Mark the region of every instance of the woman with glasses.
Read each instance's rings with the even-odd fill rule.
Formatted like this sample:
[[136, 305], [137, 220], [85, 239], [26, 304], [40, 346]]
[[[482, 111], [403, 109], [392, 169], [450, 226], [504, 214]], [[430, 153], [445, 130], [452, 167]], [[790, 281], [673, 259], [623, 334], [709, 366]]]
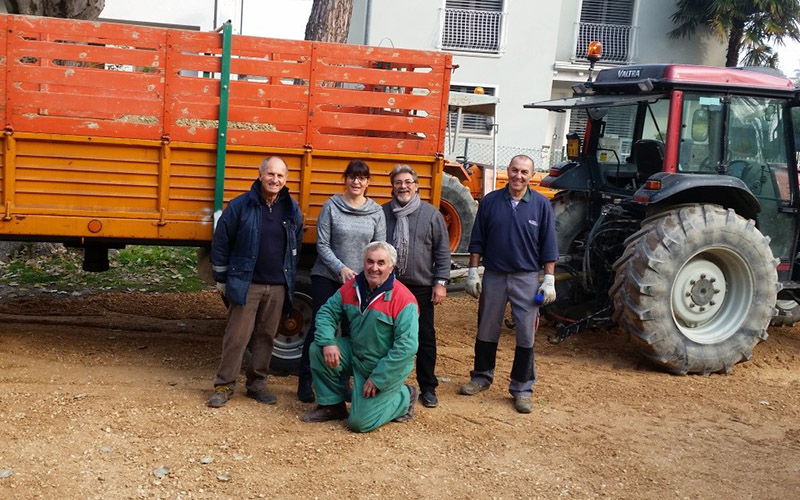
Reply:
[[[356, 276], [363, 268], [363, 254], [365, 246], [374, 241], [384, 241], [386, 237], [386, 225], [382, 207], [366, 196], [370, 175], [369, 167], [363, 161], [353, 160], [348, 165], [343, 175], [345, 189], [343, 193], [332, 196], [323, 206], [317, 221], [317, 259], [311, 271], [312, 310], [315, 315], [325, 302], [348, 280]], [[309, 348], [314, 336], [315, 327], [313, 321], [305, 340], [301, 363], [298, 387], [298, 399], [303, 402], [313, 402], [315, 398], [312, 385], [309, 356]], [[349, 325], [342, 323], [342, 335], [349, 335]]]

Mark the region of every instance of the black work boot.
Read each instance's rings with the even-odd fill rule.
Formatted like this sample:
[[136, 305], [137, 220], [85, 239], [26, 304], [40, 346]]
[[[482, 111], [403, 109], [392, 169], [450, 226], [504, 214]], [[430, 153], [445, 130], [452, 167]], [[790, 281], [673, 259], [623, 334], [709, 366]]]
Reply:
[[306, 403], [311, 403], [315, 401], [315, 394], [313, 389], [312, 380], [308, 378], [301, 376], [298, 381], [297, 396], [299, 401]]

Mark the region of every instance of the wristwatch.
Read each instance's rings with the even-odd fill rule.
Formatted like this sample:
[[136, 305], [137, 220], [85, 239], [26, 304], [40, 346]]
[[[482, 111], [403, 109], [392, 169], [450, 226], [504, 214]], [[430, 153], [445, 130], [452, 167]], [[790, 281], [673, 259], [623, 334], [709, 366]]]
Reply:
[[440, 279], [441, 280], [437, 280], [436, 283], [437, 285], [446, 286], [448, 282], [449, 281]]

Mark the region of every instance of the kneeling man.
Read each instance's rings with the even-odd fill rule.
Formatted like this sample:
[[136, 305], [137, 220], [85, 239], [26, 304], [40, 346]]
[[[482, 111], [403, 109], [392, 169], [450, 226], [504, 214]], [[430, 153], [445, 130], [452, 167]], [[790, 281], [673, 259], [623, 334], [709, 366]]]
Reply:
[[[419, 311], [415, 297], [403, 284], [395, 280], [393, 272], [397, 257], [395, 249], [387, 242], [377, 241], [366, 246], [364, 258], [364, 271], [348, 281], [325, 303], [316, 316], [316, 333], [310, 352], [312, 376], [319, 406], [305, 414], [302, 419], [308, 423], [348, 418], [344, 389], [339, 377], [343, 373], [353, 376], [352, 402], [348, 420], [349, 427], [356, 432], [369, 432], [392, 420], [403, 422], [412, 417], [418, 394], [417, 388], [403, 384], [411, 371], [418, 346]], [[345, 317], [350, 321], [350, 337], [334, 337], [338, 324]]]

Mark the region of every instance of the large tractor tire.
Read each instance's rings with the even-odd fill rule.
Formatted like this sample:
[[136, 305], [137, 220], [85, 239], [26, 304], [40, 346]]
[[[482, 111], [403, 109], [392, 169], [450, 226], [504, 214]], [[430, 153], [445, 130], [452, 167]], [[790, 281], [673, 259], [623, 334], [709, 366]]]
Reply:
[[556, 282], [556, 302], [542, 308], [542, 314], [551, 321], [565, 323], [576, 321], [593, 311], [593, 295], [584, 290], [579, 278], [582, 266], [584, 238], [589, 230], [587, 221], [588, 203], [585, 193], [572, 191], [561, 191], [551, 201], [555, 219], [556, 237], [560, 257], [556, 267], [556, 274], [558, 278]]
[[629, 332], [645, 357], [673, 374], [729, 372], [736, 363], [750, 358], [755, 345], [768, 336], [766, 330], [773, 315], [778, 286], [776, 263], [769, 246], [769, 240], [755, 227], [755, 223], [717, 205], [697, 204], [678, 207], [645, 220], [640, 230], [627, 239], [625, 252], [614, 264], [615, 282], [610, 292], [615, 308], [614, 319]]
[[458, 178], [445, 173], [442, 179], [440, 206], [440, 211], [445, 221], [449, 236], [451, 253], [467, 253], [470, 239], [476, 215], [478, 204], [472, 197], [470, 190], [459, 182]]
[[776, 304], [777, 314], [772, 318], [771, 323], [772, 326], [791, 326], [800, 321], [800, 304], [792, 299], [782, 300], [778, 299]]

